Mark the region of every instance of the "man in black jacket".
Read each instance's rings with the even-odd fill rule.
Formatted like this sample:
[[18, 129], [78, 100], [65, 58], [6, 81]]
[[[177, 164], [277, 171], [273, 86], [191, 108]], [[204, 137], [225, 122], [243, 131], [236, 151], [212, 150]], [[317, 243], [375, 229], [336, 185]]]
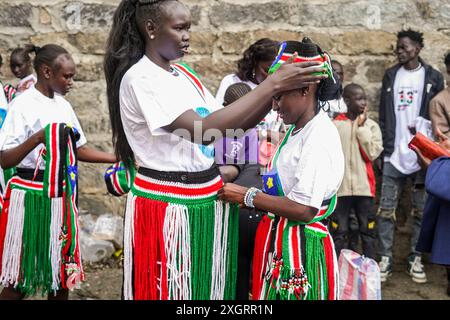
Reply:
[[412, 195], [412, 207], [413, 227], [411, 239], [410, 253], [408, 259], [408, 272], [416, 283], [423, 283], [427, 281], [420, 254], [415, 249], [421, 225], [426, 194], [424, 187], [425, 173], [420, 170], [415, 153], [408, 148], [408, 143], [417, 130], [429, 127], [429, 111], [428, 106], [431, 99], [445, 87], [442, 74], [423, 61], [418, 55], [423, 47], [423, 34], [409, 29], [397, 33], [397, 45], [395, 50], [399, 63], [386, 71], [383, 79], [379, 109], [379, 120], [383, 137], [384, 157], [383, 178], [380, 203], [378, 214], [378, 228], [381, 281], [385, 281], [392, 271], [392, 248], [393, 244], [396, 218], [395, 214], [398, 203], [398, 198], [405, 183], [408, 178], [413, 179], [414, 185]]

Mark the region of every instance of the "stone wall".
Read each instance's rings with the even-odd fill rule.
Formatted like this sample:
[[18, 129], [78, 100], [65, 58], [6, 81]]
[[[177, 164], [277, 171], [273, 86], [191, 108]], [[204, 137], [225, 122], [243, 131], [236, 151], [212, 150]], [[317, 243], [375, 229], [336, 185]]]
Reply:
[[[336, 59], [343, 63], [346, 74], [346, 82], [352, 81], [362, 84], [367, 90], [372, 118], [377, 118], [376, 111], [380, 85], [384, 70], [395, 62], [393, 51], [398, 30], [409, 27], [419, 29], [425, 33], [425, 47], [421, 55], [424, 59], [443, 72], [444, 68], [442, 61], [443, 56], [450, 48], [450, 4], [447, 0], [415, 1], [397, 0], [352, 1], [342, 0], [290, 0], [278, 1], [256, 0], [184, 0], [191, 10], [193, 21], [191, 40], [191, 53], [186, 59], [203, 78], [206, 85], [214, 93], [222, 77], [234, 70], [236, 61], [246, 47], [261, 37], [268, 37], [278, 40], [300, 39], [306, 34], [318, 43]], [[75, 88], [67, 97], [73, 105], [91, 145], [106, 151], [111, 151], [111, 135], [106, 102], [104, 78], [102, 65], [105, 43], [112, 20], [112, 16], [119, 0], [81, 0], [75, 1], [53, 0], [0, 0], [0, 52], [4, 58], [3, 77], [5, 81], [15, 82], [9, 70], [9, 54], [14, 47], [32, 42], [37, 45], [55, 43], [63, 46], [71, 52], [78, 67]], [[123, 209], [123, 200], [108, 196], [101, 176], [106, 166], [82, 164], [80, 170], [81, 175], [80, 184], [81, 188], [80, 207], [93, 213], [113, 212], [120, 213]]]

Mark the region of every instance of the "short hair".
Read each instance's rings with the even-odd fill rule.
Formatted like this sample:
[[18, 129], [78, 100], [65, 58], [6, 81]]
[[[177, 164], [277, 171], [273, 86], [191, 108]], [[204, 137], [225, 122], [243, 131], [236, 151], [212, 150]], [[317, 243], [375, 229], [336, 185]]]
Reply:
[[416, 31], [413, 30], [409, 28], [410, 29], [405, 30], [401, 30], [397, 35], [397, 39], [407, 37], [418, 44], [422, 49], [424, 46], [424, 42], [423, 33]]
[[226, 106], [234, 102], [252, 90], [250, 86], [244, 82], [241, 82], [230, 85], [225, 92], [223, 105]]
[[336, 64], [340, 66], [341, 68], [342, 70], [343, 68], [342, 62], [341, 64], [340, 62], [336, 60], [332, 60], [331, 63], [332, 64]]
[[355, 90], [360, 89], [363, 91], [364, 91], [364, 88], [360, 85], [355, 83], [351, 83], [347, 85], [346, 85], [343, 92], [343, 97], [345, 98], [349, 98], [352, 93], [354, 93]]
[[34, 60], [34, 67], [37, 73], [39, 73], [39, 69], [41, 65], [45, 64], [52, 68], [58, 67], [54, 63], [57, 58], [61, 55], [65, 55], [70, 57], [68, 51], [62, 47], [58, 45], [52, 44], [48, 44], [41, 48], [36, 46], [36, 56]]
[[444, 62], [446, 66], [450, 65], [450, 52], [448, 52], [445, 57], [444, 60]]

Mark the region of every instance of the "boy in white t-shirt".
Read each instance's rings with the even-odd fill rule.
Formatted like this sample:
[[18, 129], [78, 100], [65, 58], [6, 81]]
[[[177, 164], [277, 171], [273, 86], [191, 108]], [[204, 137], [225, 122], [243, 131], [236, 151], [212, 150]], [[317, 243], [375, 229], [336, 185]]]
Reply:
[[[75, 71], [75, 65], [71, 57], [64, 48], [51, 44], [37, 49], [34, 66], [38, 74], [38, 82], [14, 100], [0, 132], [0, 163], [3, 168], [17, 167], [17, 175], [12, 178], [4, 195], [5, 200], [0, 223], [0, 280], [4, 288], [0, 295], [0, 299], [20, 299], [41, 292], [48, 295], [48, 299], [68, 299], [68, 289], [79, 284], [84, 278], [78, 246], [76, 184], [78, 173], [76, 159], [87, 162], [112, 163], [116, 161], [115, 155], [86, 147], [86, 138], [71, 105], [63, 96], [72, 88]], [[43, 156], [43, 145], [47, 149]], [[76, 148], [77, 158], [72, 151]], [[65, 197], [71, 193], [70, 200]], [[64, 155], [61, 150], [68, 150]]]

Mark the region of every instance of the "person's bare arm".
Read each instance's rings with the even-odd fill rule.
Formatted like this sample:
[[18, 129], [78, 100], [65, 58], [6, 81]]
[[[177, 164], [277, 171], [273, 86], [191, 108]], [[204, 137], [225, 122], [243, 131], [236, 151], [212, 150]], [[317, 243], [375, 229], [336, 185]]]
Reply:
[[8, 169], [18, 165], [29, 153], [42, 143], [45, 143], [45, 130], [43, 129], [34, 134], [18, 146], [4, 151], [0, 151], [0, 164], [3, 169]]
[[87, 146], [82, 146], [77, 149], [78, 159], [79, 160], [84, 162], [97, 163], [113, 163], [117, 162], [117, 157], [113, 154], [97, 150], [93, 148], [85, 147]]
[[184, 138], [199, 144], [208, 144], [214, 142], [216, 137], [209, 137], [204, 135], [206, 131], [212, 129], [219, 130], [222, 135], [225, 135], [227, 129], [241, 129], [245, 130], [255, 127], [259, 122], [270, 110], [273, 96], [279, 93], [315, 84], [327, 75], [312, 75], [312, 73], [319, 72], [323, 72], [324, 69], [313, 62], [304, 62], [300, 63], [284, 64], [278, 71], [271, 75], [253, 90], [244, 96], [225, 108], [212, 113], [203, 119], [192, 110], [186, 111], [173, 122], [164, 128], [169, 131], [175, 133], [177, 129], [183, 129], [185, 134], [186, 130], [189, 134], [189, 138], [180, 134]]
[[[262, 192], [258, 192], [253, 201], [254, 206], [260, 210], [267, 211], [294, 221], [309, 222], [314, 218], [319, 209], [300, 204], [284, 196], [274, 196], [266, 194]], [[245, 206], [244, 202], [244, 198], [248, 188], [231, 183], [226, 183], [221, 190], [219, 190], [218, 195], [219, 199], [229, 202], [238, 204], [241, 206]]]

